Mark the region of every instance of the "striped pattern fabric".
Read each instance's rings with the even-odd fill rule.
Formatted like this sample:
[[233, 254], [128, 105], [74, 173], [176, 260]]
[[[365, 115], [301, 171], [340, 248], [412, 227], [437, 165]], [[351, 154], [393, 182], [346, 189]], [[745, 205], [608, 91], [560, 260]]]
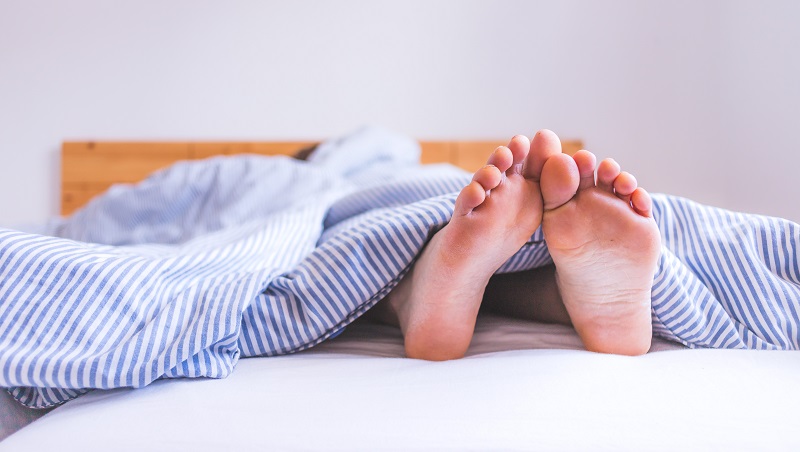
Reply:
[[654, 212], [662, 237], [662, 252], [652, 291], [654, 330], [659, 336], [678, 341], [690, 347], [800, 350], [800, 249], [800, 225], [782, 219], [738, 213], [701, 205], [679, 197], [656, 195], [654, 199]]
[[[407, 165], [357, 168], [357, 153], [352, 168], [330, 168], [323, 163], [254, 156], [221, 158], [178, 164], [135, 186], [118, 186], [54, 228], [54, 237], [0, 229], [0, 384], [22, 403], [32, 407], [46, 407], [69, 400], [93, 388], [142, 387], [159, 378], [227, 376], [241, 357], [281, 355], [307, 349], [333, 336], [386, 295], [406, 273], [427, 241], [450, 220], [457, 192], [471, 176], [452, 168], [423, 169]], [[675, 197], [655, 195], [655, 216], [662, 234], [663, 250], [652, 290], [654, 334], [693, 347], [781, 349], [800, 349], [800, 268], [798, 261], [799, 226], [785, 220], [727, 212]], [[540, 230], [499, 271], [512, 272], [543, 266], [551, 262]]]

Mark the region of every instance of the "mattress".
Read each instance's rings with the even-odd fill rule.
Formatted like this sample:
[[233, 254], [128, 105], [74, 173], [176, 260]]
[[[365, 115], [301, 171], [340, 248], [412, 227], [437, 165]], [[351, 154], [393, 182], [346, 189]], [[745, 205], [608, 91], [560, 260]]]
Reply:
[[481, 316], [467, 358], [445, 362], [428, 362], [403, 358], [402, 336], [395, 327], [357, 322], [336, 338], [304, 352], [282, 357], [242, 359], [228, 379], [160, 380], [145, 388], [95, 391], [57, 408], [0, 443], [0, 451], [257, 450], [800, 450], [795, 412], [800, 403], [800, 352], [689, 349], [656, 339], [651, 352], [641, 358], [587, 353], [572, 328], [492, 316]]

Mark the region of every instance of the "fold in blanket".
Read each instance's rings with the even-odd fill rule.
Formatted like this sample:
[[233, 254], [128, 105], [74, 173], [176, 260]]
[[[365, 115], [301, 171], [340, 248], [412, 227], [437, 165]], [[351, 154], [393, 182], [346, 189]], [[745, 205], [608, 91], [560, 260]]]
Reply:
[[[136, 185], [117, 185], [74, 215], [55, 223], [49, 236], [0, 229], [0, 384], [22, 403], [35, 408], [58, 404], [94, 388], [142, 387], [159, 378], [227, 376], [240, 357], [280, 355], [306, 349], [332, 336], [375, 304], [397, 284], [431, 236], [449, 221], [457, 192], [471, 179], [469, 174], [447, 165], [418, 166], [419, 149], [413, 140], [370, 127], [322, 145], [307, 163], [282, 157], [242, 156], [179, 163]], [[654, 195], [654, 215], [662, 235], [662, 252], [652, 291], [652, 311], [655, 335], [693, 347], [784, 349], [800, 349], [800, 267], [798, 263], [799, 226], [786, 220], [729, 212], [671, 196]], [[551, 262], [540, 230], [499, 272], [511, 272], [538, 267]]]

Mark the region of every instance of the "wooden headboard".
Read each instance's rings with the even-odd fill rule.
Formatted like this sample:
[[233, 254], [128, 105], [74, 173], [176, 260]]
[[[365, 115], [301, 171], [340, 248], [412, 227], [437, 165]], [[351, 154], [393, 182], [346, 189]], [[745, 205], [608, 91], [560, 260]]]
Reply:
[[[144, 179], [152, 172], [181, 160], [201, 159], [217, 155], [231, 155], [245, 153], [268, 155], [294, 155], [298, 150], [316, 145], [314, 141], [269, 142], [118, 142], [89, 141], [85, 142], [64, 142], [62, 147], [61, 208], [62, 215], [68, 215], [115, 183], [133, 183]], [[507, 144], [507, 141], [424, 141], [420, 143], [422, 148], [421, 163], [447, 162], [473, 172], [484, 165], [487, 157], [498, 146]], [[572, 154], [583, 147], [581, 141], [562, 141], [564, 152]]]

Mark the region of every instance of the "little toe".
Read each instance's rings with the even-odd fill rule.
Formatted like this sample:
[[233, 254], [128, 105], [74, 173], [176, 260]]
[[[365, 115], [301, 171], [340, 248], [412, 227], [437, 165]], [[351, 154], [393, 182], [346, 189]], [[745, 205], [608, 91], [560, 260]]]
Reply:
[[577, 192], [580, 180], [580, 176], [577, 165], [574, 159], [568, 155], [564, 154], [556, 154], [546, 161], [541, 172], [541, 177], [540, 186], [545, 210], [550, 210], [555, 209], [568, 202]]
[[529, 139], [523, 135], [515, 135], [510, 141], [508, 145], [509, 150], [512, 152], [513, 158], [513, 163], [508, 173], [515, 173], [520, 174], [522, 169], [522, 165], [529, 153], [531, 144]]
[[455, 202], [454, 216], [463, 216], [468, 214], [485, 200], [486, 196], [486, 190], [477, 181], [473, 181], [461, 190]]
[[580, 150], [573, 155], [573, 157], [577, 166], [580, 178], [579, 189], [583, 189], [595, 186], [594, 172], [596, 165], [596, 156], [592, 153], [586, 150]]
[[508, 147], [504, 146], [500, 146], [491, 154], [486, 164], [492, 165], [499, 169], [502, 173], [506, 171], [513, 166], [514, 158], [512, 151]]
[[522, 173], [524, 177], [538, 182], [542, 176], [543, 169], [546, 161], [551, 157], [562, 153], [561, 143], [557, 135], [554, 132], [544, 129], [537, 132], [532, 141], [530, 147], [530, 151], [523, 165]]
[[620, 175], [621, 171], [620, 165], [614, 159], [607, 158], [600, 163], [597, 169], [597, 181], [596, 186], [601, 189], [608, 192], [613, 192], [613, 188], [614, 180]]
[[493, 165], [486, 165], [475, 173], [473, 177], [473, 181], [478, 182], [483, 188], [486, 191], [490, 190], [498, 186], [501, 182], [502, 178], [502, 174], [498, 168]]
[[644, 217], [652, 217], [652, 199], [649, 194], [645, 189], [638, 186], [631, 195], [631, 205], [638, 214]]

